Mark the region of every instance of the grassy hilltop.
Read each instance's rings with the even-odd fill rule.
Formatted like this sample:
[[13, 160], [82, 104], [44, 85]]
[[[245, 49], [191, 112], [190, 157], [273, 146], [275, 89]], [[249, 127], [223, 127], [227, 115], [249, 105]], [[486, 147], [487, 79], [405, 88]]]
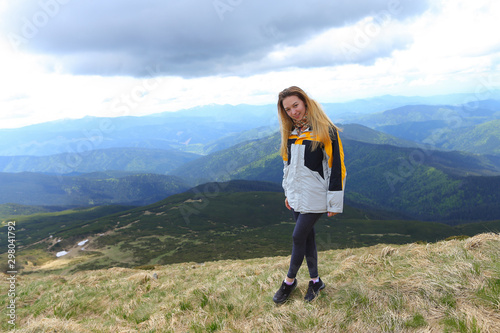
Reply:
[[[500, 332], [500, 234], [488, 233], [461, 240], [455, 239], [428, 244], [389, 245], [385, 244], [353, 249], [331, 250], [319, 253], [321, 277], [328, 286], [312, 304], [306, 304], [303, 299], [307, 286], [307, 270], [304, 266], [298, 274], [299, 286], [286, 304], [277, 307], [271, 299], [286, 271], [289, 257], [272, 257], [243, 260], [228, 260], [207, 262], [203, 264], [185, 263], [157, 266], [150, 270], [115, 268], [91, 271], [82, 271], [66, 275], [28, 274], [19, 276], [17, 283], [17, 332], [298, 332]], [[2, 293], [0, 304], [4, 310], [7, 303], [6, 294]], [[0, 325], [2, 332], [10, 328], [5, 318]], [[6, 278], [1, 280], [1, 290], [8, 290]]]

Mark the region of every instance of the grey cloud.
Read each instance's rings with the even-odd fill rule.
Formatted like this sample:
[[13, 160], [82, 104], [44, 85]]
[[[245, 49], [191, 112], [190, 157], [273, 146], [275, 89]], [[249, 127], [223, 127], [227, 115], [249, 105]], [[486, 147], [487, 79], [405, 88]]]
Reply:
[[[309, 64], [306, 58], [284, 64], [258, 64], [278, 45], [297, 46], [314, 36], [331, 28], [351, 24], [367, 16], [390, 12], [397, 21], [420, 14], [427, 9], [427, 1], [395, 0], [366, 0], [352, 1], [312, 0], [271, 1], [257, 0], [148, 0], [141, 1], [121, 0], [96, 1], [42, 0], [38, 2], [17, 2], [3, 17], [2, 30], [7, 33], [12, 43], [27, 51], [47, 55], [53, 65], [61, 65], [65, 71], [77, 74], [117, 75], [145, 76], [154, 75], [177, 75], [188, 77], [221, 74], [248, 75], [254, 70], [269, 70], [268, 66], [289, 66], [312, 67], [317, 63], [313, 58]], [[373, 58], [390, 51], [373, 52]]]

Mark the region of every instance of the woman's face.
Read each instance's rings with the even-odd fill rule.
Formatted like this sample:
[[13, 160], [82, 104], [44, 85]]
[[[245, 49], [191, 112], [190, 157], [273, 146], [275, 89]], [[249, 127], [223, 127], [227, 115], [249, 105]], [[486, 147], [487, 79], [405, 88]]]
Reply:
[[298, 97], [293, 95], [285, 98], [284, 98], [282, 102], [284, 109], [288, 115], [289, 116], [296, 121], [300, 121], [304, 116], [306, 112], [306, 108], [304, 102]]

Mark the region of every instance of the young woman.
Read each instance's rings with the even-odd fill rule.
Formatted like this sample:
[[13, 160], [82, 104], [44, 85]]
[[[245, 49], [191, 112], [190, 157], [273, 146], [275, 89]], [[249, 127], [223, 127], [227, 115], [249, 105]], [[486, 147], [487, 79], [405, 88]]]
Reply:
[[305, 257], [311, 279], [305, 297], [305, 301], [312, 301], [325, 286], [324, 282], [319, 278], [314, 225], [325, 212], [330, 217], [343, 212], [343, 202], [346, 173], [342, 143], [338, 134], [338, 129], [324, 112], [319, 104], [308, 96], [300, 87], [291, 86], [280, 93], [277, 105], [281, 132], [281, 145], [280, 152], [284, 162], [283, 186], [285, 195], [285, 205], [292, 213], [296, 223], [293, 233], [293, 246], [289, 269], [287, 275], [280, 288], [273, 297], [274, 302], [279, 304], [285, 302], [297, 285], [296, 275]]

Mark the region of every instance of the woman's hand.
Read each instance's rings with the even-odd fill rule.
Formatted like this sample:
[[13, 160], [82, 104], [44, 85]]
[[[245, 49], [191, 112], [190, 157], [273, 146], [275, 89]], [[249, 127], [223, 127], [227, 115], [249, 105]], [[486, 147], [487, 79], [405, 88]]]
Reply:
[[328, 217], [331, 217], [339, 213], [329, 212], [327, 214]]

